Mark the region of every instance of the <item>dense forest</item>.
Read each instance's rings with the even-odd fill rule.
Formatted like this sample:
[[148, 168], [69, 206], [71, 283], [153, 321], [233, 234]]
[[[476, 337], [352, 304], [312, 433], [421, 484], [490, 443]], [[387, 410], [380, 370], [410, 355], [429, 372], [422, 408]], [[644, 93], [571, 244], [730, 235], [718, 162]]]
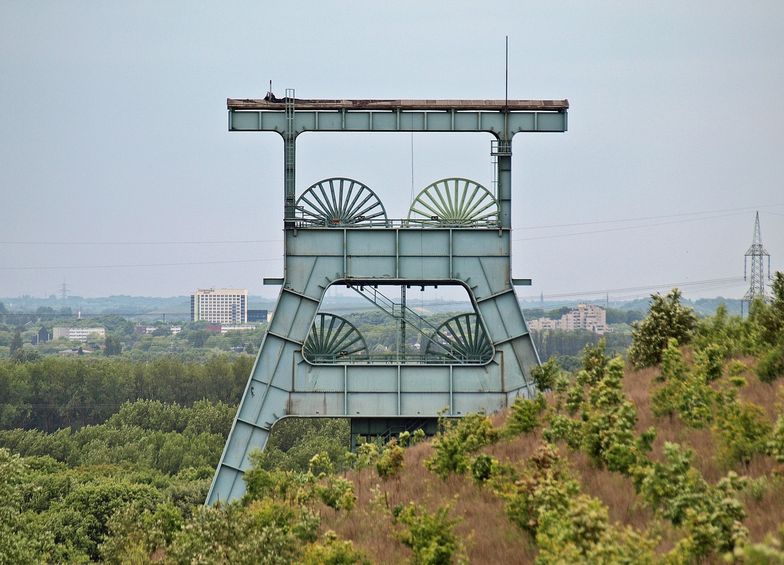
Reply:
[[255, 467], [245, 475], [248, 490], [243, 500], [210, 508], [202, 504], [252, 362], [251, 355], [213, 355], [201, 364], [169, 357], [140, 361], [125, 358], [11, 359], [0, 362], [0, 563], [405, 563], [700, 563], [704, 562], [783, 563], [784, 551], [784, 275], [778, 273], [772, 303], [755, 303], [748, 317], [741, 319], [720, 308], [714, 316], [698, 319], [676, 291], [652, 298], [649, 313], [633, 327], [631, 346], [619, 357], [620, 347], [601, 341], [585, 345], [575, 370], [564, 370], [553, 357], [532, 375], [542, 393], [534, 399], [518, 398], [505, 413], [442, 421], [435, 438], [408, 432], [386, 444], [368, 443], [348, 452], [348, 426], [342, 420], [286, 421], [275, 427], [267, 451], [254, 455]]

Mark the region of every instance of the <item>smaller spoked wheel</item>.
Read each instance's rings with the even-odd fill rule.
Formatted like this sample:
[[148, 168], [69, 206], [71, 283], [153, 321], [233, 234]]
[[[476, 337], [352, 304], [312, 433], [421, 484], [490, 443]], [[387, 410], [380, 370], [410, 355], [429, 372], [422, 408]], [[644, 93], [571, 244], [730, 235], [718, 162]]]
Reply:
[[455, 316], [447, 320], [437, 328], [426, 349], [427, 354], [449, 357], [468, 363], [483, 363], [489, 361], [493, 354], [493, 348], [476, 313], [467, 313]]
[[387, 215], [384, 207], [377, 195], [367, 186], [356, 180], [345, 178], [330, 178], [318, 182], [309, 187], [297, 200], [296, 206], [304, 223], [315, 226], [333, 226], [386, 224]]
[[303, 356], [311, 362], [345, 362], [357, 359], [368, 359], [368, 349], [365, 339], [353, 324], [344, 318], [333, 314], [325, 313], [318, 313], [303, 346]]
[[408, 218], [413, 221], [422, 223], [452, 226], [495, 225], [498, 221], [498, 204], [496, 198], [483, 186], [471, 180], [463, 178], [447, 178], [435, 182], [428, 186], [419, 193], [410, 207]]

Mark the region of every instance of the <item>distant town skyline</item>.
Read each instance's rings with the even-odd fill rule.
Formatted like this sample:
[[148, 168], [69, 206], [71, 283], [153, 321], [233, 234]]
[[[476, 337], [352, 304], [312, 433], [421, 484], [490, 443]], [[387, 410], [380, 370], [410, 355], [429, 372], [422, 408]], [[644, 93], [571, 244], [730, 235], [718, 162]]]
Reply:
[[[569, 98], [569, 132], [516, 136], [513, 150], [513, 277], [533, 278], [533, 286], [517, 290], [525, 298], [633, 298], [678, 283], [686, 296], [744, 296], [743, 255], [751, 243], [754, 214], [759, 209], [763, 240], [776, 270], [784, 267], [784, 162], [778, 154], [784, 143], [784, 41], [781, 34], [784, 6], [778, 2], [661, 2], [646, 4], [489, 2], [479, 10], [474, 2], [456, 1], [444, 7], [404, 1], [363, 10], [332, 2], [296, 6], [236, 2], [195, 6], [182, 0], [164, 3], [97, 4], [89, 1], [0, 4], [0, 156], [3, 220], [0, 224], [0, 296], [57, 296], [64, 280], [73, 293], [86, 297], [116, 295], [179, 296], [207, 286], [248, 288], [251, 295], [274, 299], [280, 288], [261, 286], [262, 277], [282, 277], [282, 142], [277, 135], [228, 133], [226, 125], [226, 97], [264, 97], [270, 78], [279, 97], [288, 86], [306, 98], [504, 98], [504, 35], [510, 35], [509, 98]], [[413, 193], [440, 177], [463, 176], [491, 186], [490, 137], [452, 134], [304, 135], [298, 143], [298, 192], [324, 177], [343, 175], [361, 180], [378, 193], [391, 217], [405, 217]], [[296, 32], [274, 22], [297, 21]]]

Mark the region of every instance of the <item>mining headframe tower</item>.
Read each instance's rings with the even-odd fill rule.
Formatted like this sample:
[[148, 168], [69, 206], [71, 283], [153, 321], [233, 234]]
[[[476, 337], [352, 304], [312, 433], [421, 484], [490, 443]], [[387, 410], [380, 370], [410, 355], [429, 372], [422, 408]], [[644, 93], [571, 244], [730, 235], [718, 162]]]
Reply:
[[[418, 427], [432, 427], [438, 415], [457, 417], [476, 411], [492, 412], [508, 406], [516, 397], [536, 394], [530, 373], [539, 361], [513, 287], [531, 280], [511, 278], [512, 138], [519, 133], [566, 132], [568, 100], [298, 100], [290, 89], [284, 99], [228, 99], [229, 130], [237, 132], [277, 132], [284, 141], [284, 273], [281, 279], [265, 279], [265, 283], [282, 286], [274, 315], [260, 348], [207, 498], [207, 504], [236, 499], [244, 493], [243, 473], [250, 467], [250, 451], [264, 448], [274, 423], [286, 417], [339, 417], [351, 419], [352, 435], [378, 436]], [[431, 183], [416, 196], [406, 218], [388, 218], [384, 205], [369, 186], [350, 178], [330, 178], [318, 182], [296, 195], [296, 140], [300, 134], [320, 132], [483, 132], [492, 134], [491, 152], [496, 166], [497, 191], [465, 178], [444, 178]], [[347, 319], [322, 309], [325, 294], [332, 284], [351, 288], [399, 323], [400, 332], [417, 332], [425, 346], [414, 354], [403, 347], [393, 356], [380, 358], [369, 351], [363, 335]], [[474, 309], [435, 326], [406, 305], [405, 288], [453, 284], [465, 288]]]

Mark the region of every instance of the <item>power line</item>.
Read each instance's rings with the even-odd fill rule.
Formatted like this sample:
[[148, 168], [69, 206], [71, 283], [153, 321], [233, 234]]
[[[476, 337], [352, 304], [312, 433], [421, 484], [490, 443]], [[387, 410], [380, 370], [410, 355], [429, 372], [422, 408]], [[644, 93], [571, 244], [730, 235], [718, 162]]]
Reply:
[[514, 238], [513, 241], [527, 241], [553, 239], [583, 235], [624, 231], [677, 224], [698, 221], [728, 217], [740, 215], [746, 213], [743, 211], [739, 211], [725, 214], [697, 218], [693, 218], [648, 224], [643, 224], [631, 226], [623, 226], [611, 228], [607, 228], [598, 230], [589, 230], [578, 232], [574, 232], [562, 234], [554, 234], [539, 236], [535, 236], [520, 238]]
[[38, 240], [34, 241], [24, 241], [14, 240], [0, 241], [1, 245], [94, 245], [98, 246], [107, 245], [115, 245], [119, 246], [134, 245], [142, 246], [151, 245], [222, 245], [272, 243], [282, 243], [283, 239], [266, 239], [262, 240], [235, 240], [169, 241], [42, 241]]
[[710, 286], [720, 284], [738, 284], [743, 282], [743, 277], [736, 276], [734, 277], [729, 277], [692, 281], [682, 281], [631, 287], [566, 292], [562, 293], [543, 295], [531, 297], [522, 297], [525, 299], [538, 299], [542, 296], [546, 299], [569, 298], [597, 295], [601, 295], [633, 292], [637, 291], [640, 292], [660, 289], [664, 288], [706, 286]]
[[[784, 204], [772, 204], [764, 206], [720, 209], [712, 210], [687, 212], [654, 216], [643, 216], [639, 217], [623, 218], [612, 220], [598, 220], [583, 222], [518, 227], [514, 230], [547, 229], [565, 227], [574, 227], [586, 225], [593, 225], [611, 223], [617, 223], [633, 221], [643, 221], [709, 214], [719, 214], [727, 212], [740, 212], [772, 207], [777, 207], [784, 206]], [[766, 212], [771, 214], [784, 215], [774, 212]]]
[[254, 263], [270, 261], [282, 261], [282, 257], [276, 257], [274, 258], [267, 258], [228, 260], [208, 261], [196, 261], [182, 262], [160, 263], [134, 264], [89, 265], [57, 266], [24, 266], [12, 267], [0, 266], [0, 270], [6, 271], [21, 270], [55, 270], [59, 269], [64, 270], [93, 269], [128, 268], [162, 267], [183, 266], [225, 264], [248, 263]]

